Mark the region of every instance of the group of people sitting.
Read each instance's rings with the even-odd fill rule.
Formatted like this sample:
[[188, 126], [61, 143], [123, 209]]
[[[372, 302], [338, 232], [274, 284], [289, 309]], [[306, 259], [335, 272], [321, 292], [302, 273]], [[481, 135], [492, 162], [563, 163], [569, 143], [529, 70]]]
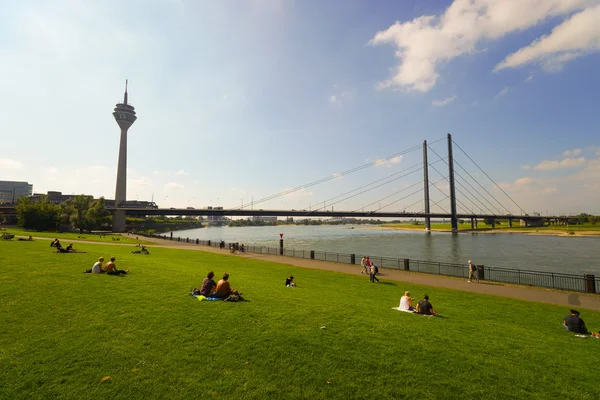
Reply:
[[434, 310], [432, 305], [429, 301], [429, 296], [426, 294], [423, 299], [419, 301], [415, 308], [413, 305], [414, 298], [410, 297], [410, 292], [406, 291], [400, 300], [400, 304], [397, 309], [401, 311], [410, 312], [425, 315], [437, 315], [437, 312]]
[[210, 271], [204, 279], [200, 289], [194, 288], [191, 294], [197, 296], [202, 296], [206, 298], [224, 300], [233, 295], [239, 298], [242, 293], [232, 288], [228, 280], [230, 275], [226, 272], [222, 275], [222, 279], [217, 282], [213, 279], [215, 275], [213, 271]]
[[51, 242], [50, 247], [55, 247], [58, 253], [86, 253], [83, 251], [79, 251], [73, 248], [73, 244], [71, 243], [65, 248], [64, 249], [60, 243], [59, 239], [55, 238], [53, 242]]
[[563, 323], [563, 327], [567, 330], [571, 332], [583, 335], [591, 334], [593, 338], [594, 337], [600, 339], [600, 332], [588, 332], [587, 328], [584, 321], [580, 318], [580, 314], [577, 310], [571, 309], [569, 315], [565, 316]]
[[100, 257], [96, 263], [94, 264], [92, 268], [86, 271], [86, 273], [99, 274], [105, 273], [108, 275], [113, 275], [117, 276], [122, 275], [126, 275], [130, 270], [123, 270], [117, 269], [115, 262], [116, 258], [114, 256], [110, 258], [110, 261], [103, 266], [104, 258]]

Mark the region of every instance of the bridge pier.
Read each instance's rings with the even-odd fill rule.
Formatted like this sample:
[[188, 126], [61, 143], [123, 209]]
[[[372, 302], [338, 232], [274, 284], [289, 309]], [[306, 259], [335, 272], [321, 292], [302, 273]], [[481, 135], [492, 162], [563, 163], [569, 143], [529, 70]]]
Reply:
[[112, 232], [117, 233], [121, 233], [125, 232], [126, 228], [126, 215], [124, 210], [115, 210], [113, 211], [112, 222]]
[[473, 218], [471, 218], [471, 229], [474, 230], [475, 228], [475, 219]]
[[512, 228], [513, 226], [513, 219], [511, 218], [509, 218], [509, 227]]

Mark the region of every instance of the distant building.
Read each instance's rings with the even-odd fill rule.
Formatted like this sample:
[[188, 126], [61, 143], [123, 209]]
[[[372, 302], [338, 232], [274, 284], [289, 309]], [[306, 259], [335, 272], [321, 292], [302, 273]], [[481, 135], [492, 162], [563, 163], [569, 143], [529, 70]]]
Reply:
[[[59, 204], [75, 197], [75, 194], [68, 195], [58, 191], [48, 191], [47, 194], [40, 193], [36, 193], [28, 197], [31, 201], [36, 202], [41, 201], [42, 197], [45, 196], [47, 197], [49, 202], [55, 204]], [[87, 197], [93, 198], [93, 196], [89, 195]]]
[[0, 181], [0, 203], [14, 203], [20, 198], [30, 196], [33, 192], [33, 185], [27, 182], [11, 181]]

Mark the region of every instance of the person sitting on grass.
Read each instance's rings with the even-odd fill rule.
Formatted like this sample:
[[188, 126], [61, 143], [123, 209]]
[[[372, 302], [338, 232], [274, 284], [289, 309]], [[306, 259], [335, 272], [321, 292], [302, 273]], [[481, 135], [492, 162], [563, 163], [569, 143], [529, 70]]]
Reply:
[[55, 247], [60, 248], [61, 246], [58, 238], [55, 238], [53, 242], [51, 242], [50, 247]]
[[109, 275], [113, 275], [117, 276], [123, 274], [123, 275], [127, 274], [130, 270], [118, 270], [116, 267], [115, 262], [116, 258], [114, 257], [115, 256], [111, 257], [109, 262], [104, 266], [104, 271]]
[[569, 315], [565, 316], [563, 323], [564, 328], [571, 332], [582, 334], [588, 334], [587, 327], [586, 329], [585, 323], [580, 317], [580, 313], [576, 310], [571, 309]]
[[290, 278], [286, 278], [285, 282], [285, 286], [288, 287], [296, 287], [295, 281], [294, 283], [293, 281], [294, 277], [292, 276], [288, 277]]
[[234, 293], [238, 293], [236, 290], [232, 289], [228, 281], [229, 277], [229, 273], [224, 273], [221, 280], [218, 281], [215, 292], [209, 297], [223, 299], [227, 298], [230, 294]]
[[433, 308], [433, 307], [430, 302], [429, 304], [429, 299], [428, 295], [425, 295], [423, 300], [419, 301], [416, 308], [416, 312], [419, 314], [426, 315], [437, 315], [437, 313]]
[[100, 257], [96, 263], [93, 266], [91, 270], [91, 273], [96, 274], [105, 273], [105, 271], [102, 267], [102, 262], [103, 264], [104, 258], [102, 257]]
[[401, 296], [399, 308], [402, 311], [406, 311], [415, 312], [415, 308], [413, 306], [413, 300], [415, 299], [410, 297], [410, 292], [406, 291], [402, 297]]
[[207, 275], [207, 277], [203, 280], [201, 285], [201, 289], [198, 290], [196, 287], [193, 292], [194, 294], [198, 294], [206, 297], [210, 297], [215, 291], [217, 283], [213, 280], [214, 276], [214, 272], [210, 271]]

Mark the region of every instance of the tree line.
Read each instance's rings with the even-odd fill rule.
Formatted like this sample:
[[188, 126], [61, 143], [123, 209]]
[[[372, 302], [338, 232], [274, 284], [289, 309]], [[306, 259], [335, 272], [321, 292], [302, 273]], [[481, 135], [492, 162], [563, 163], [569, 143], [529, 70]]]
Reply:
[[91, 196], [78, 195], [60, 204], [51, 203], [45, 195], [38, 201], [33, 202], [28, 198], [23, 198], [19, 199], [16, 206], [16, 210], [18, 215], [17, 220], [19, 226], [25, 229], [40, 231], [51, 230], [60, 230], [60, 225], [65, 224], [70, 224], [81, 232], [100, 228], [110, 222], [110, 213], [106, 210], [104, 196], [94, 200]]

